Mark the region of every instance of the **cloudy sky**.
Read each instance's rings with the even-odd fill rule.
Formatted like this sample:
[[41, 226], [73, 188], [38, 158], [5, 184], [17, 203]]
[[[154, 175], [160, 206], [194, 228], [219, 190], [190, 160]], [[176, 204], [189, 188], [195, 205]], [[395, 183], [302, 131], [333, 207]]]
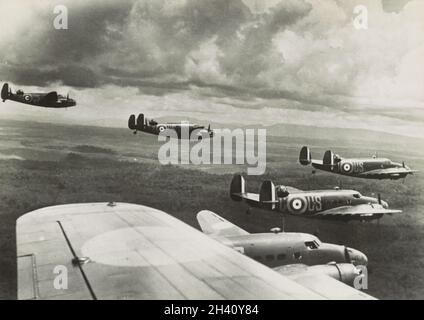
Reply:
[[[66, 1], [0, 0], [0, 82], [9, 82], [14, 90], [21, 88], [28, 92], [55, 90], [72, 95], [78, 102], [78, 107], [62, 110], [52, 110], [31, 107], [10, 102], [0, 104], [0, 117], [5, 118], [125, 127], [129, 114], [143, 112], [154, 117], [194, 118], [203, 123], [211, 120], [220, 124], [236, 123], [242, 125], [286, 123], [330, 127], [364, 128], [424, 138], [424, 1], [420, 0], [206, 0], [78, 0]], [[63, 3], [68, 9], [68, 30], [56, 30], [53, 26], [54, 6]], [[368, 9], [368, 29], [357, 30], [353, 25], [354, 9], [360, 3]]]

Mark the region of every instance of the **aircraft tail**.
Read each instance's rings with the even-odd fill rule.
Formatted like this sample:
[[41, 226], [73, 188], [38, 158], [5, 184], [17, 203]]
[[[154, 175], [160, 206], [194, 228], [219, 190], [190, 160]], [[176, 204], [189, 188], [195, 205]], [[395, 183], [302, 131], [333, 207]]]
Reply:
[[232, 200], [237, 201], [242, 201], [243, 197], [242, 196], [245, 192], [245, 180], [241, 175], [237, 174], [233, 176], [230, 187], [230, 196]]
[[129, 118], [128, 123], [128, 128], [132, 130], [135, 130], [136, 128], [135, 115], [131, 115]]
[[276, 189], [274, 183], [270, 180], [265, 180], [261, 185], [259, 193], [259, 200], [261, 207], [269, 210], [273, 210], [275, 209], [278, 202], [276, 199]]
[[2, 88], [1, 93], [1, 98], [3, 101], [3, 102], [9, 98], [9, 87], [8, 83], [5, 83]]
[[323, 160], [323, 164], [329, 166], [334, 166], [334, 154], [331, 150], [327, 150], [324, 154]]
[[305, 165], [307, 165], [311, 163], [311, 154], [310, 150], [307, 146], [303, 146], [300, 152], [299, 156], [299, 160], [300, 164]]
[[216, 214], [211, 211], [205, 210], [201, 210], [197, 215], [197, 220], [203, 232], [208, 235], [219, 236], [234, 236], [245, 235], [249, 234], [249, 233], [236, 225], [228, 221], [220, 216]]
[[139, 114], [137, 118], [136, 127], [138, 130], [142, 130], [144, 129], [144, 125], [145, 121], [144, 114], [140, 113], [142, 114]]

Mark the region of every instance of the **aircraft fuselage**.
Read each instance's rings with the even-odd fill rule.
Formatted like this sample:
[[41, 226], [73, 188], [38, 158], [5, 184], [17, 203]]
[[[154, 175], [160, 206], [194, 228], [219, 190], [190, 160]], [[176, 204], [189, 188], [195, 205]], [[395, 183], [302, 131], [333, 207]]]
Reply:
[[404, 172], [400, 172], [393, 174], [374, 174], [371, 172], [375, 170], [386, 169], [401, 169], [403, 168], [402, 164], [394, 162], [388, 159], [384, 158], [377, 158], [373, 159], [365, 158], [359, 158], [357, 159], [342, 159], [332, 165], [315, 163], [316, 162], [312, 162], [312, 166], [317, 169], [342, 175], [349, 176], [373, 179], [399, 179], [405, 177], [410, 173], [406, 171]]
[[[318, 190], [293, 192], [286, 196], [281, 197], [277, 195], [275, 204], [265, 206], [261, 203], [245, 200], [249, 206], [265, 209], [269, 209], [286, 214], [309, 217], [313, 217], [319, 213], [328, 210], [348, 206], [354, 206], [364, 204], [368, 204], [380, 206], [378, 199], [371, 197], [367, 197], [354, 190], [344, 190], [331, 189], [327, 190]], [[359, 217], [347, 215], [345, 216], [336, 216], [328, 215], [328, 218], [332, 219], [347, 220], [372, 220], [380, 218], [384, 215], [378, 215], [375, 214], [368, 217]], [[381, 205], [385, 208], [388, 208], [388, 204], [384, 201], [381, 201]], [[319, 218], [324, 218], [326, 217], [320, 214]]]
[[17, 102], [40, 107], [53, 108], [64, 108], [76, 106], [76, 102], [72, 99], [68, 99], [60, 96], [55, 102], [43, 102], [43, 98], [47, 95], [38, 93], [26, 93], [22, 94], [10, 94], [6, 100], [11, 100]]
[[354, 249], [339, 245], [327, 243], [323, 243], [316, 237], [310, 234], [296, 233], [262, 233], [234, 236], [228, 236], [221, 240], [225, 244], [257, 261], [262, 263], [272, 268], [285, 265], [301, 263], [307, 265], [325, 264], [330, 262], [343, 263], [352, 263], [356, 265], [367, 265], [367, 259], [364, 254]]

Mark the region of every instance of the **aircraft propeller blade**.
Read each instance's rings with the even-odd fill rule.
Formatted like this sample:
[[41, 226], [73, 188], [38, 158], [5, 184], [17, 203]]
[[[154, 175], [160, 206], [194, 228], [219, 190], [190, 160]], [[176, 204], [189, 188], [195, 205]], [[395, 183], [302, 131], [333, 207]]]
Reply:
[[382, 202], [381, 199], [381, 194], [379, 193], [377, 194], [378, 198], [378, 202], [381, 206]]
[[210, 131], [210, 123], [208, 126], [208, 131]]
[[405, 168], [405, 162], [403, 160], [402, 163], [403, 168]]

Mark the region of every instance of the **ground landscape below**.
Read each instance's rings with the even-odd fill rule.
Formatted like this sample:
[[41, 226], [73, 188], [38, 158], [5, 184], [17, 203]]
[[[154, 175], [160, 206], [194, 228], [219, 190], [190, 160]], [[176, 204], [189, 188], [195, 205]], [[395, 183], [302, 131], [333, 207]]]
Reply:
[[[231, 201], [228, 195], [229, 184], [233, 173], [247, 171], [244, 165], [163, 166], [157, 162], [157, 152], [160, 145], [156, 137], [144, 134], [134, 135], [127, 129], [58, 125], [12, 121], [0, 121], [0, 251], [0, 299], [16, 299], [16, 266], [15, 221], [22, 214], [42, 207], [65, 203], [117, 201], [147, 205], [167, 212], [187, 223], [198, 228], [195, 217], [199, 210], [208, 209], [216, 212], [250, 232], [264, 232], [275, 226], [281, 226], [282, 220], [276, 213], [256, 212], [246, 216], [246, 207]], [[270, 128], [267, 143], [267, 170], [264, 176], [248, 176], [247, 181], [247, 190], [256, 192], [262, 180], [271, 178], [276, 183], [293, 186], [301, 189], [342, 187], [355, 189], [366, 195], [375, 195], [378, 191], [392, 208], [404, 210], [402, 214], [385, 217], [378, 223], [334, 222], [292, 217], [286, 218], [285, 231], [317, 233], [322, 241], [344, 244], [363, 251], [369, 258], [369, 293], [381, 299], [424, 299], [424, 293], [424, 219], [423, 215], [424, 203], [424, 172], [409, 177], [404, 181], [374, 181], [342, 177], [318, 172], [312, 176], [310, 167], [302, 167], [296, 162], [301, 145], [310, 145], [314, 157], [321, 157], [325, 150], [331, 148], [341, 155], [368, 156], [376, 152], [395, 161], [404, 161], [413, 168], [420, 170], [424, 168], [422, 140], [379, 133], [316, 128], [286, 127], [282, 126]]]

